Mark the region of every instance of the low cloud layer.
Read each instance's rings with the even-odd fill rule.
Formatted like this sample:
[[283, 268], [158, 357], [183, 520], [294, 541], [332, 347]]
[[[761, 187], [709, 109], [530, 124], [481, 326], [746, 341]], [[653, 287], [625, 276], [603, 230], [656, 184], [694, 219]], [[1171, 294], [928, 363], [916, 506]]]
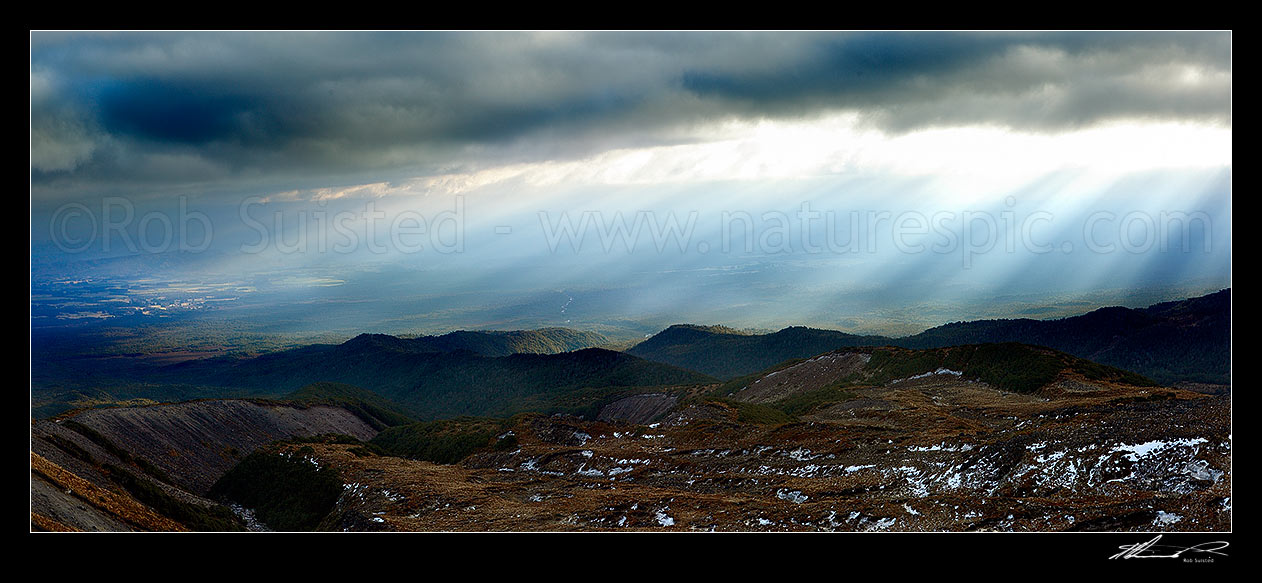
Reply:
[[125, 192], [283, 191], [468, 172], [510, 163], [573, 160], [611, 149], [702, 142], [716, 124], [740, 120], [806, 120], [841, 112], [854, 113], [870, 127], [895, 134], [931, 127], [986, 125], [1054, 133], [1121, 119], [1230, 124], [1231, 38], [1229, 33], [669, 33], [36, 33], [31, 38], [31, 151], [34, 198], [51, 200]]

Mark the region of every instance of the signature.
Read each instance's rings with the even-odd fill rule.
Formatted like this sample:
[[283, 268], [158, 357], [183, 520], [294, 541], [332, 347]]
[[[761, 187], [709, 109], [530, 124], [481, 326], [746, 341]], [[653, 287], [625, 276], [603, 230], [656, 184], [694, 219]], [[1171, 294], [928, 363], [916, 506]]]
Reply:
[[1185, 553], [1204, 553], [1213, 555], [1228, 556], [1220, 551], [1230, 545], [1225, 541], [1212, 541], [1186, 547], [1179, 547], [1171, 545], [1161, 545], [1157, 544], [1163, 535], [1158, 535], [1147, 542], [1128, 545], [1119, 545], [1120, 552], [1110, 557], [1110, 559], [1155, 558], [1163, 558], [1172, 559], [1181, 557]]

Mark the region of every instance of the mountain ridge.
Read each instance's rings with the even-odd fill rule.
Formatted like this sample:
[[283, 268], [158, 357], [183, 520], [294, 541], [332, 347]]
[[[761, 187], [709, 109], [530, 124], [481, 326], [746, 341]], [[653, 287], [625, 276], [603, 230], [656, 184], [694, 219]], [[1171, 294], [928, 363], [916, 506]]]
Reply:
[[261, 397], [278, 397], [313, 383], [339, 383], [363, 388], [403, 407], [405, 413], [420, 420], [454, 416], [502, 414], [514, 409], [520, 401], [587, 388], [686, 385], [715, 382], [709, 375], [647, 360], [622, 352], [593, 347], [553, 354], [516, 353], [504, 356], [488, 356], [464, 349], [447, 352], [417, 352], [409, 350], [380, 349], [382, 338], [370, 338], [371, 346], [363, 340], [336, 345], [305, 347], [237, 361], [212, 360], [194, 361], [168, 366], [157, 380], [186, 383], [192, 377], [225, 389], [245, 390]]
[[[1079, 357], [1138, 373], [1164, 383], [1187, 382], [1230, 383], [1230, 287], [1204, 296], [1155, 304], [1145, 308], [1103, 307], [1080, 315], [1051, 320], [1036, 320], [1027, 318], [956, 321], [903, 337], [856, 335], [838, 331], [791, 326], [770, 334], [731, 334], [717, 331], [723, 326], [674, 325], [627, 350], [631, 354], [727, 379], [760, 371], [791, 358], [805, 358], [839, 348], [865, 346], [894, 346], [919, 349], [986, 343], [1016, 342], [1051, 348]], [[791, 338], [801, 343], [797, 347], [786, 341]]]
[[487, 356], [504, 356], [521, 353], [553, 354], [610, 344], [610, 339], [602, 334], [558, 327], [551, 327], [529, 330], [499, 331], [495, 330], [455, 331], [440, 335], [431, 335], [409, 338], [384, 334], [366, 333], [358, 335], [340, 345], [381, 345], [396, 350], [412, 352], [451, 352], [466, 350]]

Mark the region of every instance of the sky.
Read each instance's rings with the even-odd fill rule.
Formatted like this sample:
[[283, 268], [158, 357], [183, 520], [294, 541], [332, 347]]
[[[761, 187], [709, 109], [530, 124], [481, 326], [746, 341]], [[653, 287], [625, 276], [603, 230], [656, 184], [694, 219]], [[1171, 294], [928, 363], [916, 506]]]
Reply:
[[679, 321], [773, 330], [792, 324], [897, 335], [964, 318], [1069, 316], [1103, 304], [1140, 305], [1229, 287], [1231, 250], [1231, 33], [1216, 32], [31, 32], [31, 242], [33, 327], [235, 318], [277, 333], [430, 333], [458, 329], [566, 326], [637, 336]]

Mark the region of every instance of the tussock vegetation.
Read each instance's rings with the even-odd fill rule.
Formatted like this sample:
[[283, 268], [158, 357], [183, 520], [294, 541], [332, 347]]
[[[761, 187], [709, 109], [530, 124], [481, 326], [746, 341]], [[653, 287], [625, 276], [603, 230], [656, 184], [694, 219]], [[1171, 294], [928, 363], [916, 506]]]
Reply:
[[842, 383], [840, 382], [832, 386], [812, 391], [794, 394], [775, 402], [770, 405], [795, 419], [799, 416], [811, 413], [818, 409], [830, 404], [847, 401], [856, 397], [853, 393], [841, 387]]
[[76, 496], [91, 505], [117, 517], [121, 520], [145, 530], [156, 531], [179, 531], [188, 530], [185, 526], [157, 513], [132, 497], [95, 485], [35, 453], [31, 452], [30, 456], [32, 472], [41, 476], [52, 484]]
[[791, 422], [795, 419], [778, 408], [767, 405], [743, 402], [726, 399], [718, 400], [736, 410], [738, 422], [768, 425], [777, 425]]
[[41, 532], [80, 532], [79, 529], [69, 526], [35, 512], [31, 512], [31, 530]]

